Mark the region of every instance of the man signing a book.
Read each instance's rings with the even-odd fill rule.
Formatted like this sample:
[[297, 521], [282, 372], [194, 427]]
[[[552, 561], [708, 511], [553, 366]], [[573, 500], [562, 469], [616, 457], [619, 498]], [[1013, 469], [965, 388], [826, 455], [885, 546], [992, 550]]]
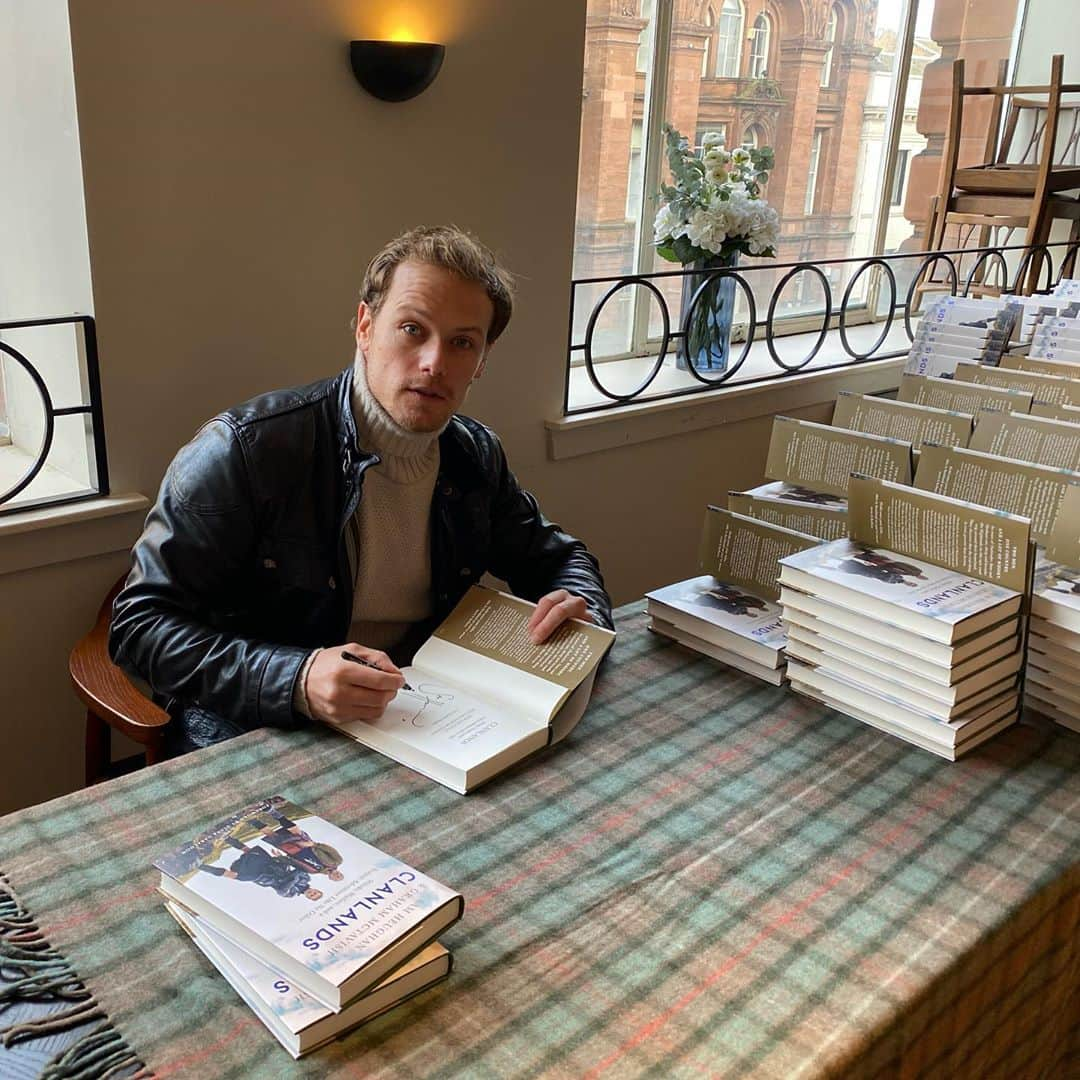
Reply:
[[512, 279], [486, 247], [456, 227], [421, 227], [392, 240], [371, 262], [364, 277], [356, 322], [354, 363], [339, 375], [302, 387], [263, 394], [208, 421], [173, 460], [133, 554], [133, 568], [114, 605], [109, 644], [114, 661], [147, 680], [172, 717], [167, 744], [171, 754], [214, 743], [259, 726], [296, 727], [311, 718], [330, 724], [378, 717], [404, 683], [399, 668], [474, 582], [489, 571], [537, 606], [528, 628], [532, 641], [540, 643], [568, 618], [583, 618], [611, 628], [611, 608], [596, 560], [583, 545], [544, 517], [533, 497], [518, 486], [494, 432], [457, 412], [512, 315]]

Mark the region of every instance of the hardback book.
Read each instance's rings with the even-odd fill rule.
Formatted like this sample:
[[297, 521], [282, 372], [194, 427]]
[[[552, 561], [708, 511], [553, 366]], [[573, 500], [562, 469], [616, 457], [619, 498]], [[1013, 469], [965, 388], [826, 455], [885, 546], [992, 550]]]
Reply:
[[1003, 689], [1010, 680], [1014, 683], [1024, 659], [1018, 643], [1010, 654], [980, 670], [946, 684], [938, 680], [923, 677], [904, 657], [886, 661], [866, 651], [825, 637], [788, 621], [788, 654], [827, 670], [850, 674], [857, 682], [873, 684], [894, 697], [935, 716], [950, 718]]
[[852, 608], [864, 614], [942, 643], [952, 644], [1018, 613], [1023, 592], [991, 583], [971, 573], [946, 568], [861, 541], [849, 538], [828, 543], [785, 558], [781, 564], [781, 584]]
[[[821, 649], [837, 648], [842, 657], [844, 649], [851, 649], [890, 666], [891, 670], [938, 686], [951, 687], [996, 665], [1001, 661], [1014, 657], [1017, 670], [1020, 662], [1020, 642], [1015, 619], [1001, 625], [1006, 632], [1005, 636], [988, 644], [981, 639], [994, 636], [987, 633], [969, 641], [985, 646], [960, 662], [950, 663], [953, 657], [947, 654], [943, 662], [936, 662], [933, 656], [928, 656], [926, 646], [932, 644], [908, 634], [903, 646], [887, 644], [869, 626], [863, 632], [854, 632], [807, 613], [789, 602], [784, 604], [784, 619], [790, 636], [796, 634]], [[781, 595], [791, 598], [791, 592], [787, 591]]]
[[209, 925], [333, 1011], [370, 989], [456, 922], [463, 912], [463, 896], [278, 794], [248, 805], [154, 862], [161, 872], [160, 889], [166, 898], [201, 917]]
[[921, 454], [914, 486], [918, 489], [1031, 519], [1031, 538], [1045, 544], [1068, 488], [1080, 478], [1080, 474], [964, 448], [935, 446], [927, 444]]
[[1080, 732], [1080, 711], [1053, 694], [1046, 692], [1036, 684], [1025, 691], [1025, 710], [1035, 711], [1072, 731]]
[[1080, 348], [1058, 345], [1048, 345], [1034, 342], [1030, 347], [1030, 355], [1036, 358], [1051, 360], [1080, 362]]
[[1048, 634], [1059, 629], [1080, 636], [1080, 477], [1076, 477], [1068, 486], [1060, 502], [1058, 512], [1048, 537], [1046, 550], [1040, 551], [1035, 570], [1031, 609], [1033, 621], [1038, 620], [1039, 627]]
[[900, 702], [894, 702], [834, 675], [805, 665], [793, 657], [789, 664], [789, 678], [793, 688], [865, 723], [953, 761], [1015, 722], [1019, 712], [1019, 695], [1015, 689], [1005, 692], [996, 699], [976, 708], [971, 714], [944, 721], [922, 713]]
[[411, 666], [401, 669], [406, 683], [377, 720], [361, 720], [334, 725], [339, 732], [464, 795], [529, 755], [566, 737], [585, 712], [598, 665], [616, 637], [612, 631], [580, 620], [568, 620], [540, 645], [531, 643], [526, 626], [536, 605], [499, 591], [474, 585], [415, 655]]
[[1033, 372], [1010, 370], [978, 363], [960, 362], [955, 369], [954, 378], [955, 382], [964, 382], [1007, 389], [1031, 394], [1032, 399], [1059, 402], [1074, 406], [1080, 406], [1080, 380]]
[[[991, 648], [996, 648], [1008, 641], [1010, 653], [1014, 648], [1020, 628], [1018, 615], [1014, 613], [986, 628], [982, 632], [951, 644], [932, 640], [916, 632], [882, 622], [853, 606], [825, 600], [788, 587], [782, 587], [780, 599], [786, 621], [794, 614], [797, 619], [815, 618], [828, 625], [865, 639], [870, 638], [900, 652], [924, 659], [927, 663], [950, 670], [972, 660]], [[857, 606], [860, 600], [856, 595], [851, 602]]]
[[1070, 708], [1074, 711], [1080, 711], [1080, 686], [1062, 678], [1060, 672], [1039, 666], [1036, 662], [1029, 661], [1026, 668], [1026, 679], [1025, 686], [1028, 691], [1035, 694], [1044, 693], [1063, 703], [1063, 707]]
[[[772, 671], [782, 666], [786, 635], [778, 603], [778, 563], [783, 556], [819, 545], [819, 539], [711, 506], [706, 510], [698, 561], [699, 576], [646, 593], [648, 613], [661, 624], [653, 628], [674, 637], [666, 628], [673, 627], [685, 635], [678, 640], [693, 648], [695, 638], [722, 648], [734, 658], [727, 662], [757, 675], [760, 669]], [[739, 657], [749, 660], [754, 669], [739, 663]], [[776, 682], [771, 673], [765, 681]]]
[[844, 498], [846, 498], [848, 476], [855, 472], [905, 484], [910, 483], [912, 472], [911, 443], [778, 415], [774, 418], [765, 470], [765, 478]]
[[949, 410], [976, 414], [983, 409], [1029, 412], [1033, 398], [1031, 392], [931, 376], [902, 374], [897, 400]]
[[1080, 424], [1080, 407], [1035, 399], [1032, 403], [1030, 411], [1032, 415], [1051, 418], [1073, 423]]
[[804, 634], [789, 628], [787, 644], [787, 660], [796, 660], [839, 678], [849, 679], [852, 683], [939, 720], [950, 720], [970, 713], [979, 705], [996, 698], [1005, 691], [1015, 689], [1021, 664], [1021, 652], [1018, 648], [1011, 658], [994, 665], [995, 669], [989, 681], [980, 674], [948, 687], [940, 686], [902, 669], [882, 664], [864, 653], [823, 642], [813, 646]]
[[1050, 418], [1028, 414], [996, 412], [982, 412], [967, 449], [1006, 458], [1023, 461], [1056, 469], [1080, 470], [1080, 425]]
[[1072, 676], [1076, 681], [1080, 681], [1080, 633], [1067, 631], [1054, 627], [1038, 617], [1032, 616], [1028, 644], [1029, 659], [1036, 652], [1047, 659], [1039, 664], [1044, 667], [1052, 664], [1060, 667], [1069, 666], [1072, 670]]
[[[789, 499], [774, 493], [788, 486], [778, 482], [771, 482], [750, 491], [728, 493], [727, 508], [736, 513], [824, 540], [839, 538], [847, 534], [846, 501], [832, 496], [821, 496], [829, 500], [827, 506], [797, 498]], [[799, 494], [816, 497], [819, 493], [808, 492], [804, 489], [798, 489]]]
[[771, 667], [772, 661], [768, 664], [760, 664], [744, 655], [725, 648], [680, 627], [657, 616], [649, 617], [647, 628], [660, 635], [729, 666], [754, 676], [763, 681], [772, 685], [782, 685], [785, 680], [785, 667], [783, 662]]
[[780, 605], [706, 574], [651, 591], [646, 594], [648, 614], [661, 625], [651, 627], [676, 639], [675, 629], [691, 638], [681, 642], [694, 648], [694, 638], [722, 648], [732, 659], [726, 661], [736, 666], [741, 657], [764, 669], [772, 670], [782, 666], [786, 638]]
[[1000, 367], [1005, 370], [1024, 371], [1075, 378], [1080, 377], [1080, 363], [1069, 361], [1049, 360], [1016, 354], [1007, 354], [1000, 360]]
[[839, 391], [832, 421], [835, 426], [904, 440], [917, 449], [925, 441], [946, 445], [967, 446], [971, 437], [974, 417], [971, 413], [952, 412], [869, 395], [862, 395], [847, 391]]
[[220, 934], [198, 916], [172, 903], [166, 903], [167, 909], [206, 957], [293, 1058], [298, 1058], [365, 1022], [382, 1014], [447, 978], [452, 968], [451, 954], [438, 942], [431, 943], [360, 996], [354, 998], [336, 1013]]

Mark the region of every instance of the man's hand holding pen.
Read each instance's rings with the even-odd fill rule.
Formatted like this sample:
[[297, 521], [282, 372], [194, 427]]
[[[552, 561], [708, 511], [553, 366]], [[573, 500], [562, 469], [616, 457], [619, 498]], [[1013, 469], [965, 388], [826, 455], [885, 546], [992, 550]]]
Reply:
[[324, 649], [318, 652], [307, 671], [305, 690], [309, 710], [314, 718], [330, 724], [338, 724], [356, 720], [377, 720], [400, 689], [410, 689], [401, 672], [386, 653], [349, 642], [344, 647]]

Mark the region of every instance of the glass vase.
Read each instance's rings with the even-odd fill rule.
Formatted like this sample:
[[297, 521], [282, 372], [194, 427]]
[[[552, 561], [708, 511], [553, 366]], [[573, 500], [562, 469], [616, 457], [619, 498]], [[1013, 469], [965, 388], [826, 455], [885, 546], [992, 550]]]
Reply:
[[691, 319], [676, 355], [676, 368], [687, 371], [691, 366], [698, 371], [714, 374], [727, 370], [730, 348], [730, 338], [734, 312], [736, 285], [733, 277], [723, 277], [709, 281], [710, 272], [738, 266], [739, 252], [724, 256], [716, 256], [690, 264], [686, 268], [692, 272], [683, 276], [680, 309], [680, 329], [686, 324], [687, 314], [696, 293], [707, 282], [702, 294], [693, 305]]

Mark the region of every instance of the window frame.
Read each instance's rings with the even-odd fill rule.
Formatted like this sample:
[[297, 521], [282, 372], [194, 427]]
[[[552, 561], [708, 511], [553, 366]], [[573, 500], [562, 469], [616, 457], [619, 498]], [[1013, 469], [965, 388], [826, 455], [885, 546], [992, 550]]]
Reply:
[[[839, 31], [840, 14], [838, 9], [838, 5], [834, 3], [830, 7], [829, 15], [826, 25], [825, 38], [828, 48], [823, 58], [821, 74], [819, 85], [822, 89], [832, 88], [833, 82], [834, 55]], [[912, 5], [917, 8], [918, 4]]]
[[755, 18], [749, 40], [747, 67], [748, 77], [756, 79], [766, 77], [769, 65], [769, 54], [772, 37], [772, 21], [769, 13], [763, 10]]
[[[742, 66], [742, 41], [746, 15], [744, 0], [722, 0], [720, 11], [717, 17], [716, 50], [714, 69], [714, 78], [739, 78]], [[737, 20], [737, 29], [729, 36], [724, 29], [731, 25], [732, 19]], [[659, 4], [666, 8], [671, 8], [671, 0], [658, 0]], [[729, 9], [729, 5], [738, 9], [737, 13]], [[732, 66], [734, 70], [720, 70]], [[725, 63], [732, 59], [732, 64]]]
[[[647, 70], [643, 113], [645, 145], [641, 214], [636, 224], [634, 273], [650, 273], [654, 263], [652, 224], [657, 210], [664, 151], [662, 125], [666, 112], [670, 51], [675, 0], [655, 0], [655, 20], [646, 33], [651, 36], [652, 62]], [[919, 4], [930, 0], [902, 0], [899, 22], [904, 29], [890, 86], [889, 117], [884, 140], [885, 162], [874, 194], [875, 220], [871, 245], [864, 258], [871, 258], [884, 254], [890, 211], [888, 178], [893, 177], [902, 131], [904, 102], [911, 73], [911, 58]], [[645, 289], [635, 289], [628, 350], [594, 358], [601, 363], [651, 355], [660, 339], [649, 334], [650, 297]], [[875, 313], [881, 278], [870, 273], [864, 314], [847, 320], [847, 325], [881, 321]], [[822, 325], [819, 314], [786, 316], [774, 331], [781, 335], [801, 332]], [[733, 0], [741, 12], [741, 26], [745, 26], [745, 7], [741, 0]], [[723, 6], [717, 20], [717, 36], [722, 28]], [[831, 327], [837, 326], [837, 315], [830, 320]], [[1015, 65], [1015, 42], [1010, 68]], [[838, 35], [842, 14], [838, 18]]]

